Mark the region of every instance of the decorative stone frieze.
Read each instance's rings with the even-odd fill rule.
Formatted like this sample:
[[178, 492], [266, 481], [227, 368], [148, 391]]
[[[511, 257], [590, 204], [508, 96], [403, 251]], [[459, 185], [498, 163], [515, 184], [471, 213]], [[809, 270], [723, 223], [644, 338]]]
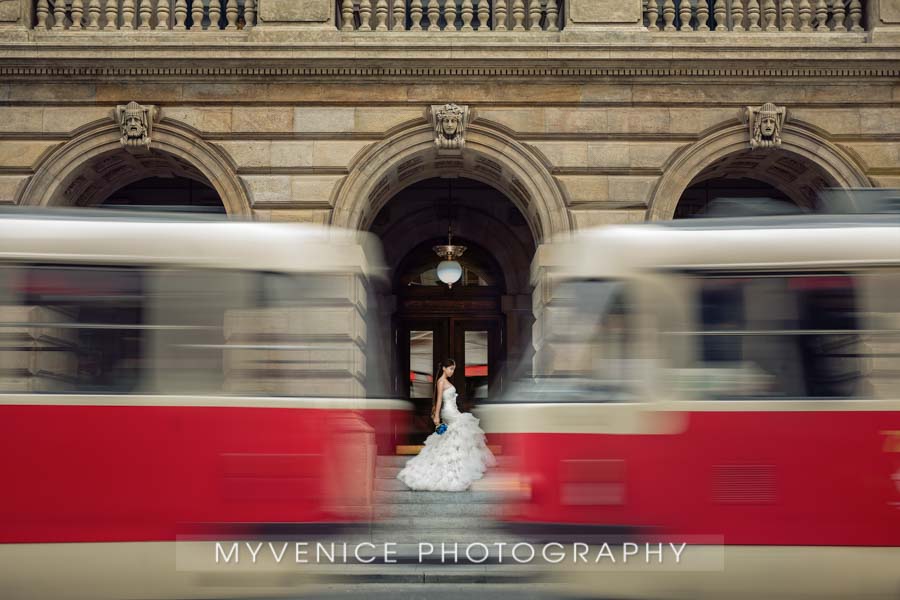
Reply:
[[114, 114], [121, 131], [121, 136], [120, 140], [124, 148], [130, 152], [149, 151], [151, 142], [152, 128], [154, 120], [158, 118], [159, 110], [154, 106], [143, 106], [132, 100], [128, 105], [118, 105]]
[[749, 125], [750, 139], [750, 145], [751, 149], [764, 148], [777, 148], [781, 146], [782, 140], [781, 135], [787, 115], [787, 108], [779, 107], [771, 103], [766, 103], [759, 107], [746, 107], [742, 112], [742, 119]]
[[442, 105], [433, 105], [430, 109], [431, 120], [434, 130], [434, 143], [439, 153], [453, 154], [460, 153], [465, 145], [466, 130], [470, 117], [470, 111], [468, 106], [459, 106], [452, 103]]
[[501, 78], [614, 79], [656, 81], [660, 79], [685, 77], [718, 78], [729, 81], [742, 78], [787, 79], [846, 80], [864, 78], [878, 80], [897, 79], [900, 75], [896, 62], [885, 59], [877, 62], [828, 65], [776, 65], [759, 63], [720, 65], [654, 65], [638, 68], [626, 65], [610, 66], [587, 66], [553, 65], [523, 66], [502, 64], [492, 65], [474, 65], [461, 69], [453, 65], [330, 66], [312, 65], [292, 66], [265, 64], [248, 65], [198, 62], [188, 67], [180, 63], [79, 65], [16, 64], [0, 66], [0, 80], [13, 79], [21, 81], [38, 80], [45, 82], [47, 78], [70, 79], [83, 79], [108, 82], [131, 78], [164, 78], [179, 81], [189, 78], [193, 83], [219, 82], [226, 77], [234, 78], [251, 77], [290, 82], [326, 79], [343, 81], [349, 78], [379, 79], [389, 81], [423, 78], [469, 82], [474, 78]]

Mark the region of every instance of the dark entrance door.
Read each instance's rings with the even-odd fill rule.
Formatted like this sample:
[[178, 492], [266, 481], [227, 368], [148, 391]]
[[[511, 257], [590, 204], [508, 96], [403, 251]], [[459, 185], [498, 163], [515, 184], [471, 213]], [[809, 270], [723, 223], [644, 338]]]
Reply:
[[437, 363], [444, 358], [453, 358], [458, 365], [452, 381], [459, 394], [457, 402], [460, 410], [470, 411], [479, 401], [499, 394], [503, 383], [501, 372], [504, 355], [503, 343], [505, 320], [500, 310], [500, 292], [493, 286], [460, 286], [449, 289], [445, 286], [428, 286], [405, 290], [398, 298], [398, 310], [395, 317], [395, 334], [400, 392], [412, 401], [415, 407], [410, 443], [420, 443], [434, 430], [431, 418], [435, 372]]
[[499, 394], [503, 383], [501, 372], [505, 355], [504, 342], [505, 318], [501, 311], [501, 296], [503, 292], [503, 276], [493, 258], [478, 246], [470, 245], [460, 260], [464, 275], [452, 288], [439, 281], [434, 270], [438, 260], [432, 248], [440, 239], [423, 244], [408, 255], [401, 265], [395, 284], [397, 309], [393, 319], [398, 392], [411, 400], [415, 408], [409, 443], [420, 444], [434, 429], [431, 417], [436, 366], [443, 358], [454, 358], [457, 367], [452, 382], [457, 389], [459, 410], [470, 411], [479, 401]]
[[437, 316], [405, 315], [399, 317], [396, 333], [403, 390], [415, 407], [411, 443], [421, 443], [433, 430], [431, 419], [435, 371], [438, 361], [449, 357], [456, 361], [457, 368], [451, 381], [459, 394], [457, 401], [460, 410], [469, 411], [480, 401], [498, 394], [503, 383], [500, 373], [503, 323], [501, 315], [472, 317], [466, 316]]

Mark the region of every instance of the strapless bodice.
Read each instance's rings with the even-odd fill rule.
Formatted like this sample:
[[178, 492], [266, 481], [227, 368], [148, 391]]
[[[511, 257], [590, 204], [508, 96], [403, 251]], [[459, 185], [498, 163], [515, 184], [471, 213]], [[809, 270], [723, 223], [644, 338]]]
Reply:
[[455, 387], [451, 383], [448, 387], [444, 389], [442, 396], [442, 404], [441, 415], [444, 420], [449, 423], [453, 421], [460, 413], [456, 404], [456, 400], [458, 395]]

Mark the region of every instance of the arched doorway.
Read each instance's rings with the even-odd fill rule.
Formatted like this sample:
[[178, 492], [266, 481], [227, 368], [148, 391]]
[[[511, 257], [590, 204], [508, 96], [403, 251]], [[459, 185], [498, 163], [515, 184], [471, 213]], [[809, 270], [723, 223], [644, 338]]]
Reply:
[[226, 210], [217, 192], [206, 183], [185, 177], [150, 177], [127, 185], [115, 191], [97, 206], [104, 208], [120, 208], [132, 210], [146, 209], [154, 211], [204, 213], [209, 214], [225, 214]]
[[117, 150], [99, 156], [85, 163], [80, 170], [74, 173], [70, 184], [65, 188], [64, 195], [67, 204], [84, 207], [142, 209], [157, 211], [212, 213], [223, 214], [227, 211], [218, 193], [200, 171], [185, 161], [164, 152], [133, 155], [123, 150]]
[[821, 168], [807, 159], [780, 150], [760, 151], [745, 150], [728, 155], [713, 162], [696, 175], [681, 194], [674, 212], [675, 219], [702, 216], [728, 216], [790, 214], [813, 210], [822, 191], [836, 184]]
[[[453, 382], [459, 392], [460, 409], [469, 410], [480, 401], [501, 394], [511, 366], [530, 361], [532, 324], [529, 267], [536, 246], [527, 220], [504, 194], [481, 182], [464, 178], [434, 177], [412, 184], [389, 199], [373, 219], [370, 230], [381, 238], [393, 281], [383, 304], [387, 308], [381, 319], [392, 329], [390, 354], [394, 393], [413, 401], [416, 413], [409, 441], [418, 444], [434, 429], [430, 421], [433, 379], [436, 362], [450, 356], [458, 362]], [[440, 259], [432, 248], [447, 241], [447, 230], [451, 221], [455, 243], [468, 247], [459, 261], [464, 270], [461, 280], [450, 288], [437, 279], [435, 269]]]
[[794, 120], [784, 125], [781, 148], [751, 150], [749, 146], [749, 133], [746, 125], [724, 123], [678, 153], [668, 164], [653, 193], [648, 211], [648, 220], [671, 220], [687, 191], [703, 182], [715, 179], [748, 179], [768, 184], [790, 198], [793, 204], [803, 208], [812, 206], [818, 191], [826, 187], [841, 188], [871, 187], [871, 182], [865, 174], [865, 169], [847, 152], [821, 135], [818, 131], [800, 121]]
[[[98, 206], [105, 203], [114, 204], [112, 195], [126, 189], [128, 197], [119, 196], [123, 203], [135, 206], [167, 206], [166, 200], [150, 200], [149, 195], [173, 192], [178, 201], [168, 205], [191, 206], [192, 210], [220, 212], [212, 196], [216, 196], [228, 215], [252, 215], [249, 198], [233, 164], [224, 151], [200, 138], [196, 133], [177, 122], [165, 119], [154, 125], [150, 150], [132, 153], [122, 148], [120, 127], [114, 123], [98, 123], [55, 149], [44, 158], [34, 174], [16, 196], [16, 204], [36, 206]], [[134, 200], [139, 195], [144, 200]]]

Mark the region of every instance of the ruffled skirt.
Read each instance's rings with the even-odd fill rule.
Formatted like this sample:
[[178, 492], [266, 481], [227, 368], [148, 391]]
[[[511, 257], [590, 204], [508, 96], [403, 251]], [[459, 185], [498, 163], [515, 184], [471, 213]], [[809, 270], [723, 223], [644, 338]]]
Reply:
[[410, 459], [402, 470], [398, 473], [397, 478], [413, 490], [428, 491], [464, 491], [476, 480], [481, 479], [486, 469], [496, 464], [495, 458], [486, 444], [484, 432], [479, 428], [479, 420], [470, 413], [460, 413], [449, 425], [444, 434], [433, 433], [426, 439], [424, 447], [418, 455]]

